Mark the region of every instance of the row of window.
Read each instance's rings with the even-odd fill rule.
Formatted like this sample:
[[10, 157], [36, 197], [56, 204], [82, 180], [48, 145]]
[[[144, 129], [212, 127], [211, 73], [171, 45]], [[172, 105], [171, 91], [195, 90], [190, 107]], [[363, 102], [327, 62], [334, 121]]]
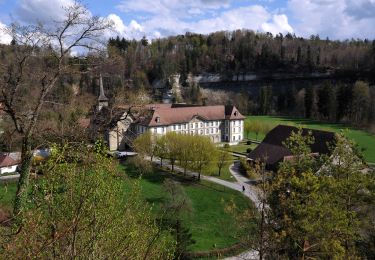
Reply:
[[[220, 123], [219, 121], [212, 121], [210, 122], [190, 123], [190, 129], [196, 129], [206, 127], [217, 127], [221, 124]], [[174, 130], [187, 130], [189, 126], [189, 124], [176, 124], [178, 125], [173, 125], [172, 128]]]

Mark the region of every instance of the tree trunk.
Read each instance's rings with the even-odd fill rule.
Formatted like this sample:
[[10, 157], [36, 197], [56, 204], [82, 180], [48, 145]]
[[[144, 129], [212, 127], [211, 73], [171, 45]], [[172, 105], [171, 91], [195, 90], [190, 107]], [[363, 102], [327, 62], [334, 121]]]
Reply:
[[23, 210], [26, 204], [27, 198], [27, 192], [29, 184], [30, 175], [30, 171], [32, 162], [33, 152], [31, 151], [31, 147], [30, 142], [28, 137], [24, 137], [23, 139], [22, 146], [21, 158], [20, 175], [15, 199], [13, 212], [14, 216], [18, 216]]
[[221, 174], [221, 167], [219, 167], [219, 172], [218, 176], [222, 175]]

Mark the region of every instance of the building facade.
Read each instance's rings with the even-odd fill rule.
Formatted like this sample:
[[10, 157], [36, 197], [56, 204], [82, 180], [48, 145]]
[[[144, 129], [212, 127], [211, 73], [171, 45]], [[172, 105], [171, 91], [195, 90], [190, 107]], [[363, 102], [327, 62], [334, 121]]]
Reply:
[[133, 123], [133, 131], [138, 135], [148, 131], [157, 135], [162, 135], [171, 132], [181, 134], [200, 135], [209, 137], [214, 143], [226, 142], [232, 144], [236, 144], [243, 140], [244, 116], [233, 106], [192, 106], [176, 104], [158, 104], [154, 105], [150, 105], [151, 112], [149, 117], [138, 120]]
[[101, 128], [109, 147], [110, 151], [122, 151], [132, 146], [132, 142], [137, 136], [149, 131], [155, 135], [164, 135], [169, 132], [174, 132], [179, 134], [200, 135], [209, 137], [213, 143], [218, 143], [225, 142], [231, 144], [237, 144], [243, 140], [244, 122], [245, 117], [241, 114], [235, 106], [226, 106], [222, 105], [212, 106], [201, 106], [182, 104], [151, 104], [142, 106], [135, 109], [128, 106], [113, 108], [108, 108], [108, 101], [105, 97], [102, 82], [100, 80], [100, 96], [98, 100], [98, 110], [93, 121], [94, 132]]

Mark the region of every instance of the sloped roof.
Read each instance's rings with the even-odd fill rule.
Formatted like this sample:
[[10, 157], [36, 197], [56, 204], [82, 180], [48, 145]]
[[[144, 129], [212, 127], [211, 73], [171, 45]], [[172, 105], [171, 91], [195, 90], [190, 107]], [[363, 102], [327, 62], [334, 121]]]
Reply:
[[[288, 149], [282, 144], [291, 136], [292, 132], [297, 132], [298, 128], [296, 127], [283, 125], [279, 125], [268, 133], [260, 145], [250, 153], [248, 157], [253, 160], [259, 159], [269, 165], [272, 165], [281, 161], [286, 156], [292, 155], [289, 149]], [[303, 128], [302, 131], [302, 135], [305, 136], [311, 131], [313, 137], [315, 141], [310, 147], [312, 153], [327, 154], [330, 152], [330, 145], [334, 142], [335, 138], [335, 134], [332, 132]]]
[[212, 106], [206, 106], [176, 105], [170, 105], [168, 106], [162, 106], [158, 107], [156, 106], [151, 109], [150, 115], [142, 119], [139, 123], [146, 126], [160, 126], [176, 124], [183, 123], [187, 123], [191, 121], [195, 117], [208, 121], [229, 119], [233, 120], [237, 119], [240, 120], [246, 118], [233, 106], [227, 107], [222, 105]]
[[5, 154], [1, 154], [0, 157], [0, 167], [7, 167], [17, 165], [18, 163], [13, 159], [9, 156]]

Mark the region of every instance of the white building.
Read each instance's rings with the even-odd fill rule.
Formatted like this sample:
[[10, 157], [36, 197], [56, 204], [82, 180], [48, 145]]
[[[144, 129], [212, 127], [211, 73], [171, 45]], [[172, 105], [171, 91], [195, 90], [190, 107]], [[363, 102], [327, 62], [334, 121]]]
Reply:
[[0, 157], [0, 175], [7, 173], [14, 173], [17, 171], [18, 163], [13, 159], [9, 156], [5, 154], [1, 154]]
[[103, 86], [101, 80], [98, 111], [94, 116], [92, 123], [92, 131], [103, 133], [111, 151], [122, 151], [129, 147], [135, 137], [148, 131], [156, 135], [163, 135], [169, 132], [175, 132], [180, 134], [199, 135], [207, 136], [215, 143], [225, 142], [231, 144], [237, 144], [243, 140], [244, 124], [245, 117], [241, 114], [235, 106], [226, 106], [222, 105], [210, 106], [201, 106], [182, 104], [151, 104], [143, 106], [133, 107], [128, 106], [113, 108], [108, 107], [108, 99], [105, 98]]

